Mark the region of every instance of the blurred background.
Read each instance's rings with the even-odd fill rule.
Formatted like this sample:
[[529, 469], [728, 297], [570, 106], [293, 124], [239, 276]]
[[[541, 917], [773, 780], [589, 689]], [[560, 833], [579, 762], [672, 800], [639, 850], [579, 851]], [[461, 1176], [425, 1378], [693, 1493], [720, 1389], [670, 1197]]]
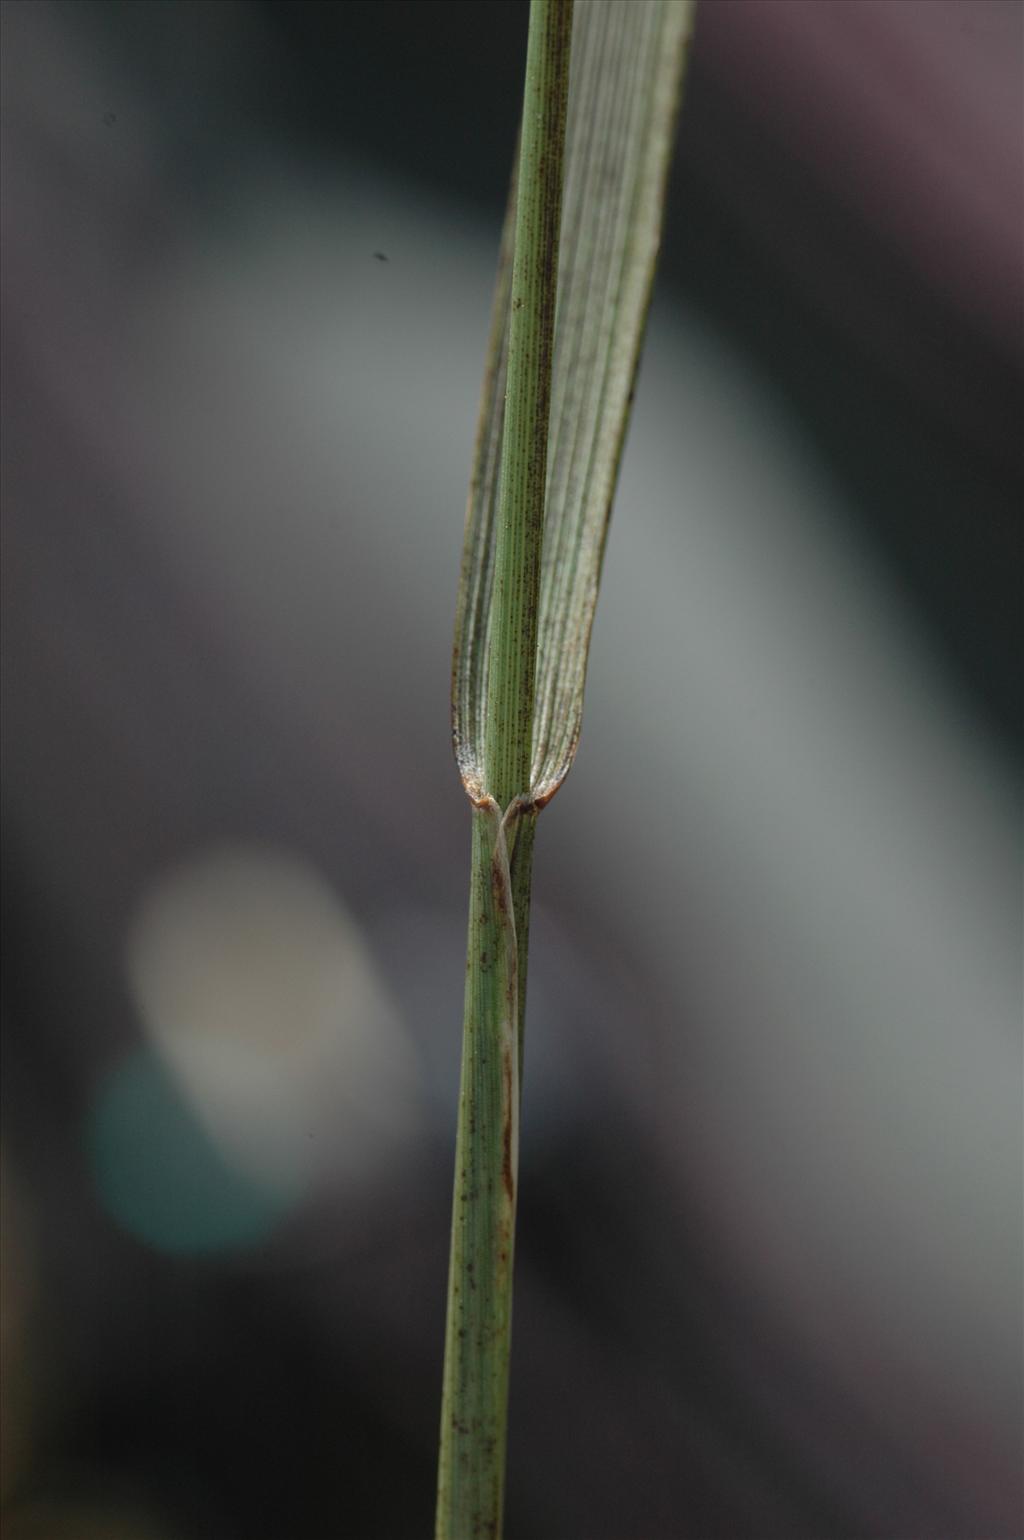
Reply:
[[[437, 0], [7, 0], [3, 7], [3, 1515], [6, 1540], [408, 1540], [431, 1532], [463, 973], [469, 823], [447, 736], [449, 654], [465, 492], [524, 55], [526, 6]], [[540, 824], [531, 951], [507, 1533], [536, 1540], [1010, 1540], [1021, 1533], [1020, 559], [1022, 354], [1022, 10], [1014, 0], [705, 0], [698, 17], [659, 283], [608, 551], [578, 766]]]

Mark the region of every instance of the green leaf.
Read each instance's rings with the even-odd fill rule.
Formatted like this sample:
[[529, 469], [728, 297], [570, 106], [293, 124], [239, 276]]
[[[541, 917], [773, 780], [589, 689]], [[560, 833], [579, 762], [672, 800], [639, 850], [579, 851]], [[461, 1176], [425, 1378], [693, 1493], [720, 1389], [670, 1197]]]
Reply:
[[607, 526], [631, 398], [660, 235], [661, 212], [692, 7], [688, 0], [577, 0], [532, 0], [518, 175], [506, 224], [468, 510], [453, 666], [453, 729], [457, 760], [474, 809], [465, 1003], [438, 1474], [436, 1540], [501, 1539], [516, 1207], [518, 1129], [532, 852], [537, 814], [568, 772], [579, 735], [586, 662]]
[[531, 0], [511, 272], [509, 325], [502, 346], [505, 406], [489, 567], [486, 673], [489, 687], [479, 700], [482, 763], [487, 771], [474, 812], [462, 1065], [456, 1155], [435, 1533], [439, 1540], [500, 1537], [503, 1500], [518, 1156], [520, 1039], [534, 813], [521, 804], [529, 773], [557, 271], [573, 0]]
[[466, 793], [479, 805], [492, 797], [503, 809], [514, 794], [540, 808], [553, 796], [570, 768], [579, 738], [588, 652], [608, 524], [628, 418], [660, 240], [664, 196], [694, 5], [688, 0], [577, 0], [574, 17], [549, 427], [528, 784], [510, 785], [486, 751], [489, 715], [501, 707], [488, 687], [494, 650], [496, 563], [504, 468], [510, 463], [505, 428], [510, 326], [515, 326], [512, 259], [516, 198], [513, 188], [503, 243], [468, 505], [453, 662], [453, 740]]

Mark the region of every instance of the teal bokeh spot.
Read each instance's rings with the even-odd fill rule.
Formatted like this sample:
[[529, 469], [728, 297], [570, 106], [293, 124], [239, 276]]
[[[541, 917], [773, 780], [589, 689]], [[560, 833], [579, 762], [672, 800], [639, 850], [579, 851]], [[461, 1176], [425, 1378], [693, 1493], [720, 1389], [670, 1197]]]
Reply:
[[104, 1208], [126, 1231], [162, 1252], [179, 1255], [206, 1254], [254, 1246], [267, 1236], [290, 1203], [284, 1195], [268, 1191], [229, 1165], [204, 1130], [169, 1074], [152, 1051], [141, 1047], [119, 1063], [98, 1090], [87, 1125], [89, 1155], [99, 1196]]

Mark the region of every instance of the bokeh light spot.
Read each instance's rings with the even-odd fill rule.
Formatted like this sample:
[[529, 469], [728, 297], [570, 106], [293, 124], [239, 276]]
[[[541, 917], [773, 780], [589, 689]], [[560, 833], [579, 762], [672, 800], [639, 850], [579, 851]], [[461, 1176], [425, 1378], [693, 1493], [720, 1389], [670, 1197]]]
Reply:
[[144, 1036], [179, 1088], [194, 1116], [229, 1166], [272, 1192], [309, 1192], [326, 1180], [337, 1180], [351, 1191], [363, 1189], [415, 1133], [418, 1119], [417, 1069], [410, 1040], [368, 953], [359, 926], [321, 874], [297, 852], [256, 844], [204, 848], [180, 864], [156, 874], [142, 894], [125, 936], [126, 974]]
[[101, 1086], [90, 1113], [87, 1135], [93, 1171], [100, 1200], [112, 1219], [135, 1237], [162, 1252], [181, 1255], [209, 1253], [254, 1246], [266, 1238], [289, 1204], [289, 1195], [257, 1184], [227, 1163], [152, 1050], [141, 1047], [118, 1063]]

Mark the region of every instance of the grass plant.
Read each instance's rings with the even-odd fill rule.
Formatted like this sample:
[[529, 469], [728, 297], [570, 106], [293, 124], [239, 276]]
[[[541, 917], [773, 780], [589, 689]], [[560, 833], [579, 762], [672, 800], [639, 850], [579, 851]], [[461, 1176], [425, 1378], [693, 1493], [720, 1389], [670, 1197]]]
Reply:
[[502, 1530], [526, 971], [532, 858], [537, 816], [564, 780], [578, 745], [588, 649], [611, 505], [629, 415], [660, 236], [665, 187], [693, 10], [692, 0], [575, 0], [531, 0], [522, 127], [500, 263], [467, 514], [453, 661], [453, 737], [457, 763], [473, 809], [469, 930], [440, 1439], [436, 1540], [497, 1540]]

